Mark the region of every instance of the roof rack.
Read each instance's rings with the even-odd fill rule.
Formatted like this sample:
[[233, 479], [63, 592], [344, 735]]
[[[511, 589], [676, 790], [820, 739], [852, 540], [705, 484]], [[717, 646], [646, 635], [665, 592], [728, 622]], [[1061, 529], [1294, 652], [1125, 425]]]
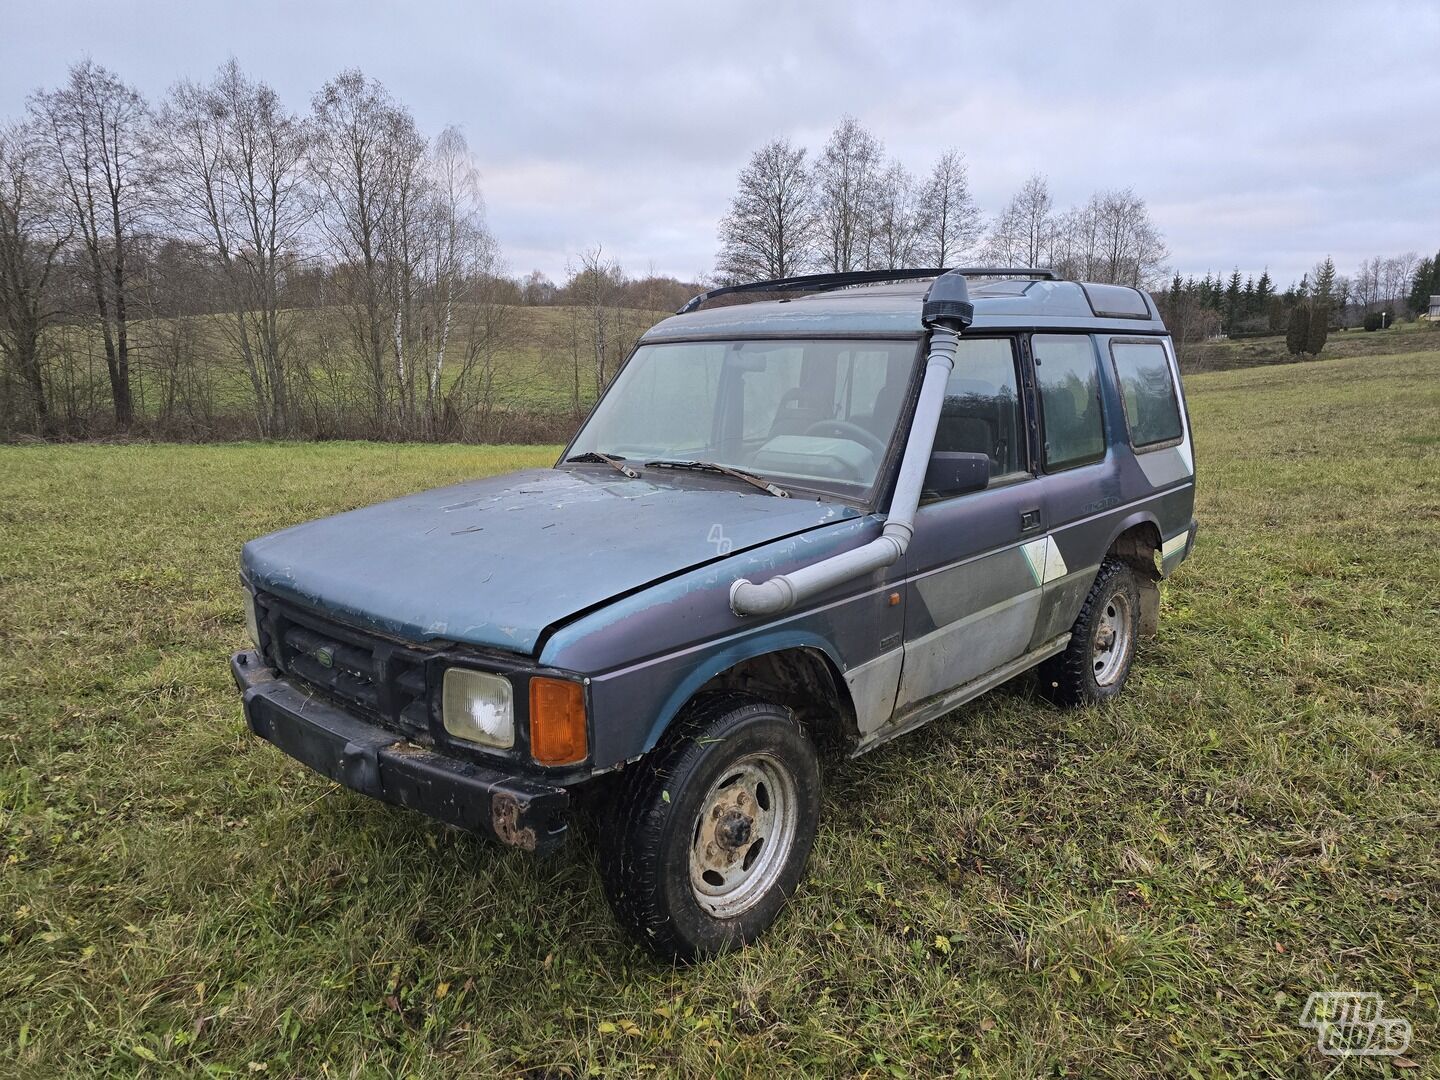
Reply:
[[692, 313], [711, 299], [727, 294], [781, 292], [817, 292], [857, 285], [937, 277], [947, 273], [968, 277], [987, 277], [1006, 278], [1027, 277], [1048, 280], [1058, 280], [1055, 271], [1047, 269], [1005, 267], [964, 267], [960, 268], [925, 268], [857, 271], [788, 277], [722, 287], [706, 291], [691, 298], [676, 314]]

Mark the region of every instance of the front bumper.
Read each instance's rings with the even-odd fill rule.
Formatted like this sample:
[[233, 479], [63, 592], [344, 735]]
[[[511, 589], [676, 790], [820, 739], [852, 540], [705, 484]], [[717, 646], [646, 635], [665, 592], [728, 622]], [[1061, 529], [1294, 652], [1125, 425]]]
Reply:
[[570, 794], [564, 789], [520, 779], [500, 771], [438, 754], [385, 729], [366, 722], [312, 695], [267, 666], [254, 650], [238, 652], [231, 659], [231, 672], [242, 695], [244, 714], [251, 731], [314, 770], [355, 791], [392, 804], [413, 809], [447, 824], [491, 836], [506, 844], [541, 853], [554, 849], [565, 837]]

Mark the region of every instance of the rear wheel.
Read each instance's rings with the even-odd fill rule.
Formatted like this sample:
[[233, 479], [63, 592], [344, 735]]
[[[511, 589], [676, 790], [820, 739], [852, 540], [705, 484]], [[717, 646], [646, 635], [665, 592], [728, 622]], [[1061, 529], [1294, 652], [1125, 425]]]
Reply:
[[631, 768], [600, 837], [600, 866], [607, 897], [619, 921], [640, 941], [662, 956], [683, 959], [722, 952], [752, 942], [769, 926], [801, 880], [816, 831], [820, 790], [818, 763], [813, 746], [788, 709], [745, 695], [726, 693], [700, 697], [667, 741]]
[[1140, 601], [1138, 585], [1131, 567], [1121, 559], [1107, 556], [1072, 628], [1070, 642], [1064, 651], [1044, 662], [1039, 669], [1040, 688], [1043, 694], [1057, 704], [1075, 706], [1096, 703], [1118, 695], [1124, 687], [1132, 665], [1138, 638]]

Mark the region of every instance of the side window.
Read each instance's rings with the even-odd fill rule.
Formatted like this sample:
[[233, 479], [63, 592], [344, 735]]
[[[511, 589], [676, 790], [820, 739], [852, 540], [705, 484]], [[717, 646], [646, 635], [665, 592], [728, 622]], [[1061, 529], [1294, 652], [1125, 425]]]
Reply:
[[936, 434], [934, 449], [938, 451], [984, 453], [990, 457], [992, 478], [1018, 472], [1023, 468], [1022, 446], [1024, 439], [1013, 342], [1009, 339], [962, 339], [959, 343]]
[[1041, 410], [1045, 464], [1051, 471], [1096, 461], [1105, 455], [1105, 440], [1099, 394], [1098, 368], [1095, 351], [1090, 338], [1084, 335], [1037, 335], [1032, 338]]
[[1137, 449], [1177, 441], [1183, 434], [1178, 398], [1164, 346], [1158, 341], [1134, 342], [1116, 341], [1111, 344], [1111, 353], [1123, 401], [1132, 445]]

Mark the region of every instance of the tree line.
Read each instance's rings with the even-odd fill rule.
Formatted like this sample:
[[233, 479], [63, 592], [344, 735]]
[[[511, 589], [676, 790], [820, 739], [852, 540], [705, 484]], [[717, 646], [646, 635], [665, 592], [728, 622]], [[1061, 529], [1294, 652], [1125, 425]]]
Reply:
[[848, 115], [833, 131], [817, 155], [781, 137], [756, 149], [739, 175], [736, 192], [720, 224], [716, 274], [727, 285], [807, 273], [981, 264], [1052, 268], [1065, 277], [1146, 287], [1161, 279], [1167, 250], [1143, 200], [1130, 189], [1097, 192], [1083, 205], [1063, 210], [1056, 206], [1044, 175], [1033, 175], [989, 224], [974, 198], [965, 159], [956, 148], [944, 151], [923, 178], [917, 178], [900, 162], [886, 159], [882, 141]]
[[1154, 294], [1179, 349], [1208, 338], [1254, 336], [1285, 333], [1289, 353], [1319, 355], [1330, 330], [1361, 327], [1374, 330], [1397, 320], [1426, 314], [1431, 295], [1440, 295], [1440, 252], [1433, 258], [1422, 258], [1414, 252], [1363, 259], [1353, 276], [1340, 274], [1330, 255], [1282, 291], [1278, 289], [1266, 268], [1258, 276], [1234, 268], [1228, 278], [1207, 272], [1203, 278], [1174, 274], [1167, 288]]
[[[33, 93], [23, 117], [0, 128], [0, 432], [80, 436], [132, 431], [188, 438], [220, 435], [487, 438], [557, 436], [581, 414], [650, 320], [636, 309], [675, 309], [696, 287], [653, 274], [634, 280], [597, 246], [577, 254], [560, 286], [539, 273], [512, 280], [487, 222], [476, 162], [458, 127], [427, 138], [406, 107], [361, 71], [344, 71], [321, 86], [304, 114], [287, 109], [274, 90], [230, 61], [205, 82], [178, 81], [160, 101], [150, 102], [113, 72], [89, 60], [72, 66], [63, 85]], [[531, 416], [496, 392], [497, 361], [518, 344], [541, 345], [570, 386], [569, 408]], [[516, 313], [523, 304], [561, 306], [563, 317], [545, 322], [545, 341], [522, 341]]]
[[476, 160], [458, 127], [427, 135], [382, 84], [355, 69], [335, 75], [297, 112], [232, 60], [206, 81], [182, 80], [151, 102], [118, 75], [88, 59], [70, 68], [63, 84], [32, 93], [22, 117], [0, 126], [0, 436], [91, 437], [134, 431], [159, 438], [334, 437], [515, 440], [564, 438], [607, 384], [645, 327], [703, 287], [812, 272], [981, 264], [1054, 268], [1063, 277], [1152, 289], [1180, 345], [1224, 334], [1288, 331], [1296, 351], [1317, 351], [1330, 327], [1360, 324], [1378, 312], [1421, 311], [1440, 287], [1440, 258], [1375, 257], [1346, 278], [1328, 260], [1281, 292], [1266, 272], [1168, 279], [1166, 244], [1143, 199], [1130, 188], [1100, 191], [1073, 208], [1057, 206], [1044, 175], [1032, 175], [992, 217], [978, 207], [963, 154], [946, 149], [920, 177], [886, 154], [882, 141], [852, 117], [843, 118], [817, 153], [778, 138], [751, 154], [720, 224], [713, 282], [689, 283], [653, 273], [632, 276], [597, 244], [573, 255], [559, 284], [539, 271], [513, 278], [488, 226]]

